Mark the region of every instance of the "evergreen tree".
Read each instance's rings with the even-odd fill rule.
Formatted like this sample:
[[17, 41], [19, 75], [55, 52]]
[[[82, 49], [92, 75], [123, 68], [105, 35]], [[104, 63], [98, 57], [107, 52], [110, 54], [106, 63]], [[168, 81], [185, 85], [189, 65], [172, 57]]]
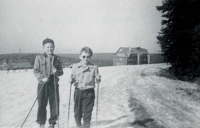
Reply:
[[162, 14], [163, 19], [161, 23], [162, 27], [158, 36], [157, 35], [158, 43], [160, 45], [166, 62], [171, 64], [173, 73], [181, 79], [183, 79], [187, 78], [192, 79], [198, 76], [200, 76], [200, 51], [199, 36], [200, 14], [200, 0], [163, 0], [163, 2], [161, 6], [157, 6], [157, 10], [161, 12]]

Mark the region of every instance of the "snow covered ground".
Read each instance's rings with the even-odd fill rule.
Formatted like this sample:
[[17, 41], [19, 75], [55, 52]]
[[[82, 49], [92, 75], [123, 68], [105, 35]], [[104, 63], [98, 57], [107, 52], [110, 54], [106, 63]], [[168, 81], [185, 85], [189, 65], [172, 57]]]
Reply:
[[[166, 78], [158, 75], [160, 71], [168, 67], [166, 64], [153, 64], [149, 65], [139, 65], [111, 67], [100, 67], [99, 70], [102, 77], [102, 81], [99, 87], [99, 96], [98, 123], [98, 128], [175, 128], [200, 128], [200, 103], [187, 95], [184, 95], [177, 93], [177, 88], [185, 89], [186, 88], [196, 89], [199, 87], [195, 84]], [[19, 128], [23, 122], [29, 111], [36, 97], [37, 86], [37, 82], [32, 70], [27, 71], [29, 72], [19, 71], [7, 73], [6, 71], [0, 71], [0, 128]], [[64, 68], [64, 75], [60, 77], [60, 121], [59, 119], [60, 128], [66, 128], [68, 108], [69, 90], [70, 85], [68, 79], [71, 72], [71, 69]], [[37, 128], [39, 124], [35, 123], [37, 111], [37, 103], [36, 103], [23, 128]], [[73, 108], [73, 95], [71, 101], [69, 126], [71, 128], [75, 127]], [[91, 125], [94, 128], [95, 126], [95, 107], [94, 107]], [[49, 106], [47, 106], [48, 116], [49, 118]], [[48, 127], [48, 121], [45, 126]]]

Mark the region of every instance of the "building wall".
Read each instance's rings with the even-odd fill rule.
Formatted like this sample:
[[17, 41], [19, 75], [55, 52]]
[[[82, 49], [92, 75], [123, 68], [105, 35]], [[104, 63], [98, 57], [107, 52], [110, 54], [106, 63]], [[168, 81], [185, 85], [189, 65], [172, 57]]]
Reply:
[[113, 60], [113, 64], [114, 66], [127, 65], [127, 58], [123, 57], [114, 57]]
[[131, 54], [128, 59], [127, 61], [127, 65], [137, 65], [138, 63], [138, 61], [137, 54]]
[[148, 64], [148, 55], [146, 54], [142, 54], [138, 57], [140, 57], [139, 62], [139, 64]]
[[162, 53], [154, 53], [150, 54], [150, 62], [148, 63], [152, 64], [159, 63], [164, 63], [164, 58], [162, 57]]

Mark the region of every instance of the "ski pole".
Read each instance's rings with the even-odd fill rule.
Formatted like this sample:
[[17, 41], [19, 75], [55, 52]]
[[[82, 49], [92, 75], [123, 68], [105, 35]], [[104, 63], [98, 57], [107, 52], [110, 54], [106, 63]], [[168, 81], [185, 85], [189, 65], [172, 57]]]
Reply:
[[58, 112], [59, 114], [58, 109], [58, 104], [57, 97], [57, 93], [58, 87], [56, 90], [56, 84], [55, 77], [56, 75], [54, 73], [53, 77], [54, 75], [54, 83], [55, 95], [56, 107], [57, 119], [58, 117], [57, 122], [58, 128], [59, 128], [59, 117]]
[[101, 79], [101, 76], [99, 74], [96, 79], [98, 81], [97, 84], [97, 90], [96, 94], [97, 92], [96, 97], [97, 97], [96, 100], [96, 119], [95, 124], [96, 128], [97, 128], [97, 123], [98, 109], [98, 102], [99, 88], [99, 83]]
[[69, 96], [68, 109], [68, 113], [67, 124], [67, 128], [68, 128], [69, 119], [70, 111], [70, 105], [71, 97], [71, 93], [72, 83], [70, 83], [70, 91]]
[[[56, 82], [56, 74], [53, 74], [54, 82], [55, 98], [56, 105], [56, 109], [57, 121], [57, 124], [58, 128], [59, 128], [59, 117], [58, 112], [59, 114], [58, 109], [58, 104], [57, 97], [58, 99], [57, 94], [58, 87], [57, 89], [56, 87], [57, 83]], [[53, 65], [54, 57], [53, 55], [52, 62], [52, 67]]]
[[97, 128], [97, 121], [98, 109], [98, 100], [99, 88], [99, 83], [97, 83], [97, 93], [96, 98], [97, 96], [96, 101], [96, 119], [95, 124], [96, 128]]
[[34, 106], [41, 92], [41, 91], [43, 88], [45, 84], [44, 82], [40, 90], [39, 91], [37, 96], [30, 110], [23, 123], [21, 126], [21, 128], [22, 128], [26, 121], [29, 115], [32, 110], [32, 109]]

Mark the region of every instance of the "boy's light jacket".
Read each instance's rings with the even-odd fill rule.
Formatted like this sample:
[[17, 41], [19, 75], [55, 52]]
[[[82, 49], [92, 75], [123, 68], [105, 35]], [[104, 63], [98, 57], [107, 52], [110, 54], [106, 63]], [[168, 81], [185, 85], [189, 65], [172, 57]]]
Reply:
[[[41, 80], [45, 77], [51, 78], [50, 77], [50, 76], [52, 73], [52, 61], [50, 57], [48, 57], [46, 53], [38, 55], [37, 55], [35, 59], [34, 68], [33, 72], [39, 83], [43, 83], [42, 82]], [[54, 57], [53, 66], [57, 69], [56, 82], [60, 81], [59, 80], [58, 76], [64, 75], [63, 74], [61, 59], [58, 56], [54, 55], [53, 55]]]
[[73, 64], [72, 69], [72, 74], [71, 76], [74, 83], [75, 81], [75, 86], [80, 89], [83, 90], [93, 88], [95, 88], [96, 77], [100, 76], [99, 75], [99, 73], [97, 65], [96, 65], [89, 63], [87, 67], [85, 68], [82, 67], [81, 63], [76, 63], [78, 64]]

